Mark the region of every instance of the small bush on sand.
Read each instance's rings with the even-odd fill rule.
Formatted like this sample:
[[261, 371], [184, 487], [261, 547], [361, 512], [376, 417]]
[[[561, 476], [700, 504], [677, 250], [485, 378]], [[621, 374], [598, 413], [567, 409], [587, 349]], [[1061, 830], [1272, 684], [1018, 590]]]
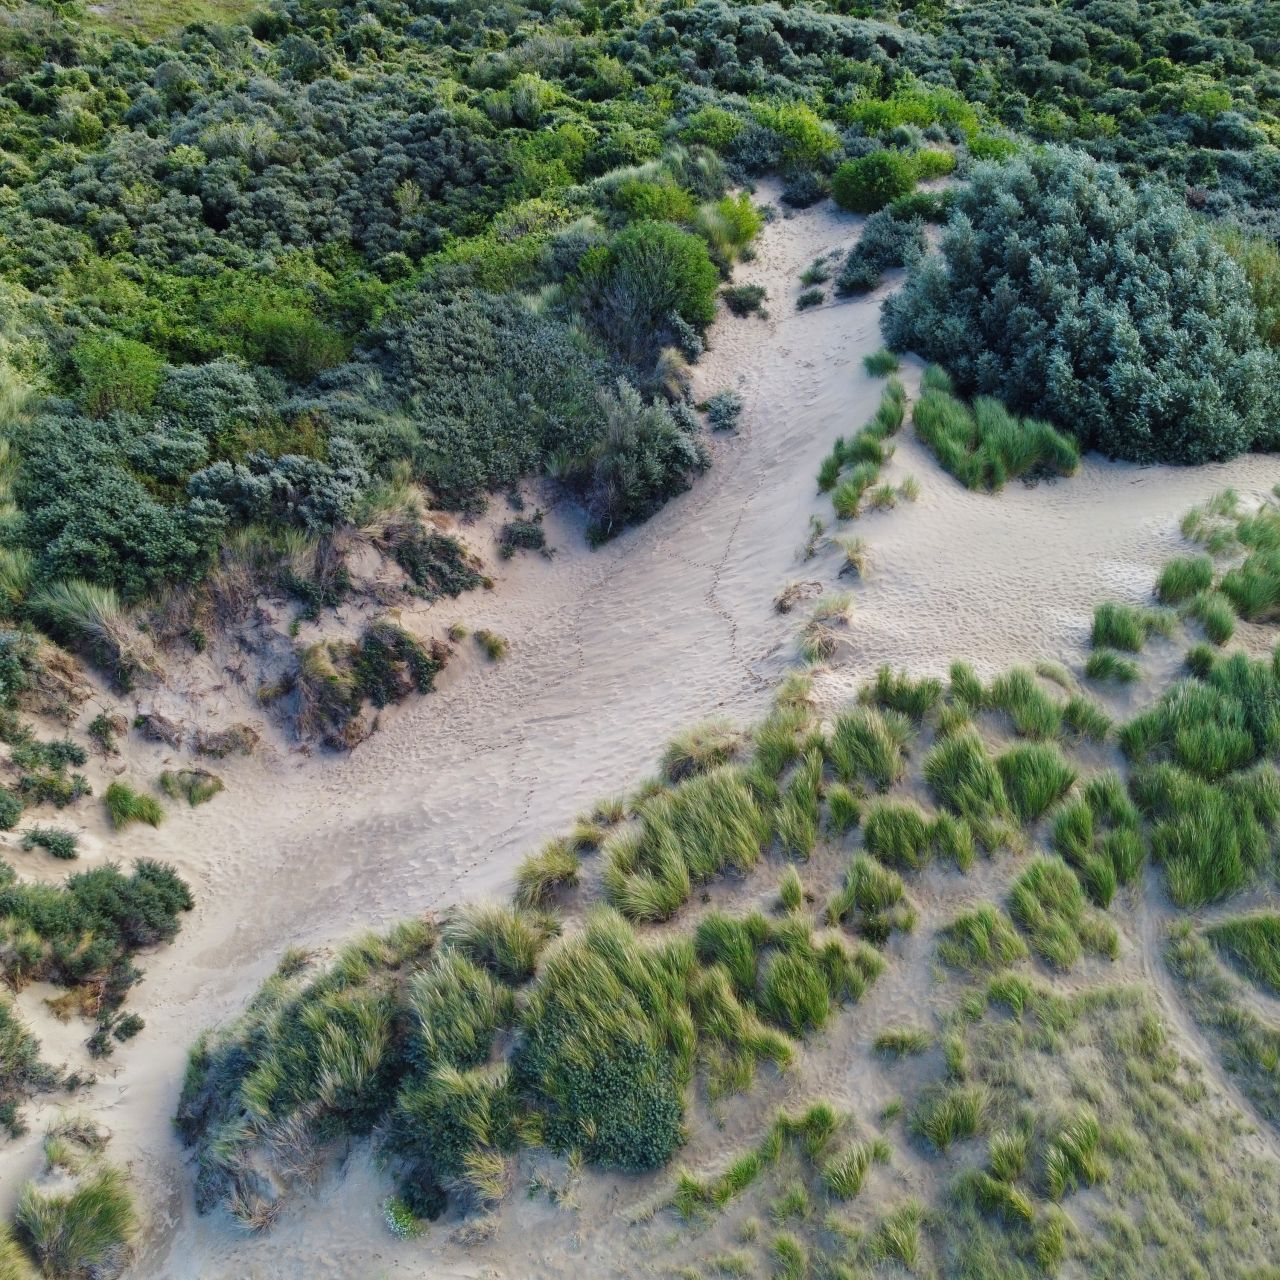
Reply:
[[1156, 582], [1155, 593], [1158, 600], [1165, 605], [1179, 605], [1212, 586], [1214, 574], [1213, 561], [1206, 555], [1179, 557], [1168, 562], [1162, 567]]
[[939, 933], [938, 958], [952, 967], [971, 972], [981, 969], [998, 970], [1014, 964], [1028, 955], [1027, 946], [1007, 917], [993, 904], [983, 904], [975, 909], [961, 914]]
[[163, 806], [153, 797], [140, 794], [124, 782], [116, 781], [110, 784], [104, 794], [104, 801], [114, 828], [118, 830], [134, 822], [144, 822], [154, 827], [158, 826], [165, 816]]
[[736, 316], [741, 317], [763, 313], [763, 305], [767, 297], [767, 291], [762, 285], [737, 285], [723, 288], [720, 294], [729, 310]]
[[912, 191], [916, 184], [916, 170], [911, 158], [898, 151], [881, 150], [841, 164], [832, 177], [832, 191], [835, 199], [841, 207], [856, 213], [871, 214]]
[[29, 1182], [20, 1192], [15, 1213], [15, 1230], [46, 1276], [63, 1280], [101, 1273], [117, 1274], [127, 1257], [129, 1244], [137, 1228], [137, 1217], [124, 1175], [117, 1169], [105, 1166], [67, 1192], [44, 1192]]
[[39, 847], [44, 849], [55, 858], [69, 860], [78, 858], [78, 837], [75, 832], [58, 828], [35, 826], [26, 831], [23, 835], [21, 844], [24, 850], [30, 850]]

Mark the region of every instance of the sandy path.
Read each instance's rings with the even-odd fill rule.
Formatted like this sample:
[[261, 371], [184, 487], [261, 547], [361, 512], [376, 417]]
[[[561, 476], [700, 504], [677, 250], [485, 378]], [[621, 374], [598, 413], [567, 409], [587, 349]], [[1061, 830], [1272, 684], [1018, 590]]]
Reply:
[[[802, 566], [798, 555], [811, 513], [830, 515], [812, 480], [834, 436], [857, 429], [873, 410], [880, 388], [862, 373], [861, 357], [878, 346], [878, 297], [796, 313], [797, 275], [819, 251], [849, 243], [859, 221], [824, 207], [766, 227], [757, 260], [738, 274], [769, 289], [770, 320], [722, 318], [696, 376], [700, 395], [732, 384], [746, 401], [740, 435], [714, 441], [715, 467], [692, 491], [600, 553], [587, 552], [572, 518], [553, 512], [547, 523], [556, 558], [527, 557], [503, 568], [498, 591], [449, 605], [447, 616], [494, 627], [513, 640], [511, 658], [494, 668], [467, 657], [452, 664], [440, 692], [402, 711], [347, 760], [287, 758], [229, 769], [230, 795], [131, 839], [127, 853], [168, 858], [192, 881], [199, 905], [174, 946], [151, 958], [135, 1003], [149, 1024], [83, 1101], [114, 1130], [113, 1156], [130, 1162], [152, 1220], [138, 1276], [421, 1276], [430, 1246], [395, 1242], [382, 1226], [372, 1176], [362, 1164], [348, 1193], [294, 1205], [268, 1237], [245, 1237], [224, 1216], [196, 1217], [184, 1158], [169, 1128], [186, 1049], [202, 1027], [234, 1015], [288, 944], [320, 945], [459, 898], [503, 889], [518, 858], [594, 797], [633, 785], [677, 727], [716, 712], [746, 719], [762, 707], [788, 658], [791, 622], [771, 609], [773, 594], [791, 578], [835, 581], [834, 551]], [[904, 432], [891, 477], [913, 471], [924, 487], [920, 502], [859, 523], [873, 549], [875, 573], [859, 590], [851, 641], [831, 682], [850, 686], [881, 660], [937, 670], [964, 656], [988, 672], [1016, 660], [1074, 652], [1096, 598], [1141, 595], [1176, 542], [1176, 520], [1186, 507], [1227, 484], [1258, 492], [1280, 477], [1275, 461], [1255, 458], [1197, 471], [1143, 470], [1090, 460], [1074, 480], [1032, 490], [1016, 484], [998, 499], [966, 493]], [[38, 1162], [36, 1136], [51, 1109], [31, 1109], [32, 1137], [0, 1152], [4, 1197]], [[470, 1265], [431, 1274], [483, 1275]]]

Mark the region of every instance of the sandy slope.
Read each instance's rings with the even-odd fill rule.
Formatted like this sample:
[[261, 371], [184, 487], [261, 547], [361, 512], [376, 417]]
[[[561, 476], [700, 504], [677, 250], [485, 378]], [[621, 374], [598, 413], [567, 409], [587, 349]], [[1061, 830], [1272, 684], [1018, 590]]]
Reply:
[[[649, 523], [592, 554], [570, 515], [547, 518], [555, 558], [523, 557], [502, 568], [497, 591], [435, 608], [472, 625], [491, 625], [513, 641], [506, 664], [491, 667], [470, 654], [450, 666], [439, 692], [389, 717], [378, 734], [346, 760], [281, 754], [224, 768], [230, 792], [198, 812], [174, 815], [161, 829], [102, 844], [96, 856], [145, 855], [171, 859], [191, 881], [199, 904], [174, 945], [151, 958], [134, 1002], [148, 1025], [83, 1100], [114, 1131], [113, 1158], [129, 1161], [151, 1218], [138, 1275], [171, 1277], [402, 1276], [567, 1274], [561, 1253], [494, 1266], [446, 1245], [444, 1234], [404, 1245], [381, 1224], [379, 1179], [358, 1150], [344, 1191], [327, 1177], [313, 1201], [293, 1204], [269, 1236], [245, 1237], [224, 1215], [196, 1216], [183, 1154], [169, 1128], [186, 1049], [202, 1027], [235, 1014], [287, 944], [318, 946], [454, 900], [503, 889], [517, 860], [594, 797], [633, 786], [677, 727], [716, 712], [746, 719], [764, 705], [789, 656], [793, 621], [773, 612], [772, 596], [790, 580], [835, 581], [835, 552], [800, 562], [809, 517], [830, 509], [813, 491], [818, 462], [838, 433], [854, 431], [872, 412], [880, 390], [859, 363], [878, 343], [878, 297], [796, 313], [797, 275], [818, 252], [850, 243], [859, 222], [826, 206], [767, 226], [757, 260], [738, 273], [769, 288], [770, 320], [722, 318], [696, 376], [700, 395], [733, 385], [746, 401], [740, 434], [715, 440], [712, 472]], [[1032, 490], [1016, 485], [998, 499], [963, 492], [905, 432], [889, 477], [915, 472], [923, 487], [920, 503], [860, 521], [875, 564], [828, 688], [836, 694], [883, 660], [934, 670], [965, 656], [987, 672], [1016, 660], [1074, 652], [1098, 597], [1142, 595], [1175, 542], [1177, 516], [1224, 484], [1260, 491], [1280, 477], [1275, 461], [1256, 458], [1200, 470], [1138, 469], [1090, 460], [1076, 479]], [[0, 1150], [2, 1198], [39, 1163], [36, 1136], [53, 1108], [31, 1108], [32, 1138]], [[619, 1209], [607, 1180], [578, 1229], [603, 1231]]]

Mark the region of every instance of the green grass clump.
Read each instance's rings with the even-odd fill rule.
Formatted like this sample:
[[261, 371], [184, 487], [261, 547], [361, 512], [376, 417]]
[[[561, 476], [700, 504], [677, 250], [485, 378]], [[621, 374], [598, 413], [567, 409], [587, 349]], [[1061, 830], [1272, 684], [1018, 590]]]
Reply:
[[1007, 814], [1009, 806], [1000, 772], [976, 731], [963, 730], [936, 744], [924, 759], [924, 776], [940, 803], [962, 817], [983, 820]]
[[907, 897], [904, 883], [896, 872], [864, 854], [858, 854], [851, 861], [842, 886], [828, 903], [826, 914], [828, 922], [845, 924], [875, 944], [883, 943], [895, 929], [908, 933], [915, 925], [916, 914]]
[[1118, 885], [1134, 884], [1140, 871], [1145, 853], [1139, 828], [1139, 815], [1126, 793], [1123, 781], [1113, 772], [1090, 778], [1082, 794], [1064, 803], [1055, 813], [1051, 833], [1051, 845], [1077, 872], [1091, 900], [1100, 908], [1109, 906]]
[[1113, 602], [1103, 602], [1095, 607], [1091, 633], [1091, 643], [1094, 649], [1108, 648], [1128, 652], [1139, 652], [1152, 633], [1168, 635], [1172, 626], [1172, 615], [1165, 611]]
[[1271, 850], [1266, 832], [1247, 790], [1233, 789], [1203, 780], [1171, 764], [1163, 763], [1137, 770], [1130, 781], [1138, 805], [1152, 821], [1151, 846], [1153, 858], [1164, 867], [1170, 896], [1179, 906], [1192, 907], [1218, 901], [1248, 886], [1264, 864]]
[[72, 860], [78, 857], [78, 836], [74, 832], [58, 828], [35, 826], [23, 833], [22, 846], [23, 850], [31, 850], [38, 847], [43, 848], [55, 858], [66, 860]]
[[874, 485], [878, 477], [878, 464], [863, 462], [856, 465], [843, 476], [831, 491], [833, 508], [838, 518], [845, 520], [854, 519], [860, 514], [863, 495]]
[[872, 1163], [886, 1163], [890, 1154], [888, 1145], [882, 1138], [869, 1142], [854, 1142], [826, 1160], [822, 1165], [821, 1174], [822, 1182], [829, 1195], [841, 1200], [852, 1199], [860, 1193]]
[[877, 1052], [894, 1057], [917, 1055], [925, 1052], [933, 1043], [933, 1036], [927, 1029], [916, 1027], [896, 1027], [885, 1029], [877, 1034], [873, 1041], [873, 1047]]
[[1055, 736], [1060, 730], [1063, 715], [1061, 706], [1036, 682], [1035, 674], [1026, 668], [1014, 668], [995, 679], [985, 693], [986, 706], [1004, 711], [1009, 715], [1016, 733], [1020, 736], [1040, 740]]
[[1036, 742], [1016, 746], [1001, 755], [996, 762], [1006, 795], [1016, 816], [1025, 824], [1038, 819], [1074, 785], [1076, 773], [1055, 745]]
[[29, 1182], [20, 1192], [14, 1218], [15, 1232], [47, 1277], [65, 1280], [96, 1273], [97, 1267], [109, 1268], [127, 1255], [129, 1244], [137, 1229], [137, 1216], [124, 1174], [113, 1167], [103, 1167], [68, 1192], [46, 1192]]
[[828, 810], [828, 827], [832, 834], [842, 836], [857, 826], [861, 818], [862, 806], [860, 796], [849, 787], [840, 783], [833, 783], [826, 788], [826, 798]]
[[774, 820], [775, 830], [783, 851], [792, 856], [807, 860], [813, 853], [817, 839], [823, 757], [820, 750], [814, 749], [807, 754], [795, 771], [785, 790], [777, 807]]
[[224, 789], [221, 779], [206, 770], [193, 768], [174, 771], [167, 770], [161, 773], [158, 781], [161, 790], [171, 799], [185, 799], [192, 808], [210, 800]]
[[929, 676], [914, 680], [905, 672], [894, 672], [888, 665], [878, 668], [875, 680], [861, 691], [860, 697], [865, 702], [900, 713], [919, 724], [942, 698], [942, 682]]
[[1081, 694], [1073, 694], [1062, 707], [1062, 721], [1065, 728], [1079, 737], [1086, 737], [1099, 742], [1105, 740], [1112, 728], [1111, 719], [1093, 702]]
[[613, 836], [604, 846], [604, 887], [612, 903], [636, 921], [668, 919], [690, 896], [693, 883], [704, 881], [728, 867], [744, 871], [755, 865], [771, 832], [771, 822], [754, 797], [743, 770], [730, 764], [695, 776], [648, 799], [642, 806], [639, 827]]
[[803, 906], [805, 899], [805, 891], [803, 883], [797, 870], [794, 866], [789, 866], [784, 872], [779, 888], [779, 903], [784, 910], [791, 912], [797, 911]]
[[900, 779], [905, 768], [907, 747], [913, 735], [911, 724], [901, 713], [891, 710], [882, 711], [872, 707], [858, 707], [838, 715], [826, 746], [827, 756], [838, 777], [847, 784], [866, 777], [878, 791], [885, 791]]
[[1273, 619], [1280, 610], [1280, 548], [1271, 547], [1250, 553], [1241, 564], [1228, 570], [1222, 577], [1218, 589], [1230, 602], [1240, 617], [1251, 622], [1263, 622]]
[[939, 933], [938, 955], [943, 962], [955, 968], [971, 972], [981, 969], [997, 970], [1014, 964], [1028, 955], [1028, 948], [1010, 921], [995, 905], [987, 903], [960, 915]]
[[580, 859], [577, 851], [566, 840], [551, 840], [541, 851], [525, 857], [516, 872], [515, 899], [518, 905], [527, 908], [538, 908], [546, 906], [557, 890], [563, 887], [576, 887], [579, 881]]
[[140, 794], [124, 782], [115, 781], [108, 786], [104, 795], [104, 801], [114, 828], [118, 830], [135, 822], [144, 822], [154, 827], [158, 826], [165, 816], [163, 806], [153, 797]]
[[863, 362], [864, 368], [869, 375], [879, 377], [887, 376], [897, 371], [900, 367], [900, 362], [896, 354], [886, 348], [880, 349], [864, 357]]
[[864, 821], [864, 839], [867, 850], [888, 864], [916, 869], [923, 867], [932, 857], [933, 822], [919, 807], [910, 802], [900, 801], [884, 801], [876, 804], [867, 811]]
[[476, 630], [473, 634], [473, 639], [489, 661], [498, 662], [507, 656], [510, 646], [506, 638], [491, 630], [482, 628]]
[[1187, 613], [1200, 622], [1206, 636], [1215, 645], [1225, 645], [1235, 633], [1236, 616], [1230, 600], [1219, 591], [1204, 591], [1192, 598], [1186, 607]]
[[444, 940], [478, 965], [490, 971], [503, 982], [517, 985], [528, 981], [536, 970], [539, 956], [549, 937], [548, 926], [544, 919], [518, 907], [478, 903], [463, 908], [444, 924], [442, 935]]
[[992, 397], [977, 397], [970, 407], [946, 390], [925, 386], [913, 409], [913, 424], [919, 437], [933, 451], [941, 466], [968, 488], [996, 492], [1012, 479], [1047, 474], [1067, 476], [1079, 469], [1080, 451], [1076, 441], [1043, 421], [1018, 418]]
[[954, 1143], [974, 1137], [983, 1125], [990, 1101], [988, 1093], [983, 1087], [975, 1085], [945, 1085], [927, 1092], [913, 1111], [910, 1118], [910, 1126], [913, 1132], [924, 1139], [937, 1151], [946, 1152]]
[[660, 768], [663, 775], [669, 782], [675, 783], [699, 773], [704, 773], [730, 761], [740, 746], [743, 736], [733, 725], [723, 720], [712, 720], [694, 726], [682, 732], [667, 745], [661, 759]]
[[1280, 915], [1264, 913], [1226, 920], [1206, 928], [1205, 935], [1219, 951], [1228, 956], [1255, 983], [1276, 995], [1280, 995]]
[[1179, 557], [1166, 563], [1161, 570], [1156, 581], [1155, 593], [1158, 600], [1165, 605], [1178, 605], [1205, 591], [1212, 585], [1214, 574], [1213, 561], [1206, 555]]
[[1011, 915], [1028, 934], [1033, 949], [1049, 964], [1061, 970], [1071, 969], [1078, 961], [1086, 948], [1113, 959], [1118, 953], [1118, 936], [1108, 921], [1090, 915], [1080, 881], [1060, 858], [1037, 857], [1012, 884], [1009, 898]]
[[1105, 649], [1095, 649], [1089, 656], [1085, 665], [1085, 674], [1088, 678], [1101, 681], [1113, 681], [1119, 683], [1131, 683], [1138, 678], [1139, 670], [1135, 662], [1111, 650]]
[[415, 973], [407, 991], [411, 1031], [409, 1057], [420, 1071], [429, 1072], [445, 1066], [463, 1070], [477, 1068], [489, 1061], [494, 1038], [500, 1028], [511, 1025], [515, 1009], [513, 992], [462, 953], [443, 947], [428, 966]]
[[1100, 1155], [1101, 1131], [1096, 1115], [1086, 1107], [1060, 1124], [1045, 1150], [1045, 1178], [1050, 1197], [1058, 1201], [1070, 1190], [1080, 1185], [1093, 1185], [1106, 1177], [1106, 1167]]

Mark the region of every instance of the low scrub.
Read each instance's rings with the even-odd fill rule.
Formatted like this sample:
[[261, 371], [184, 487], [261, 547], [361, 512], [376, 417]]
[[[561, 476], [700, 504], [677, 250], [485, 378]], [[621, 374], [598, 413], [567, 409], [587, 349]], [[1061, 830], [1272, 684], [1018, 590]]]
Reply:
[[1136, 653], [1141, 650], [1147, 639], [1153, 634], [1168, 635], [1172, 627], [1172, 615], [1166, 611], [1112, 602], [1104, 602], [1095, 607], [1090, 639], [1091, 645], [1096, 649], [1106, 648]]

